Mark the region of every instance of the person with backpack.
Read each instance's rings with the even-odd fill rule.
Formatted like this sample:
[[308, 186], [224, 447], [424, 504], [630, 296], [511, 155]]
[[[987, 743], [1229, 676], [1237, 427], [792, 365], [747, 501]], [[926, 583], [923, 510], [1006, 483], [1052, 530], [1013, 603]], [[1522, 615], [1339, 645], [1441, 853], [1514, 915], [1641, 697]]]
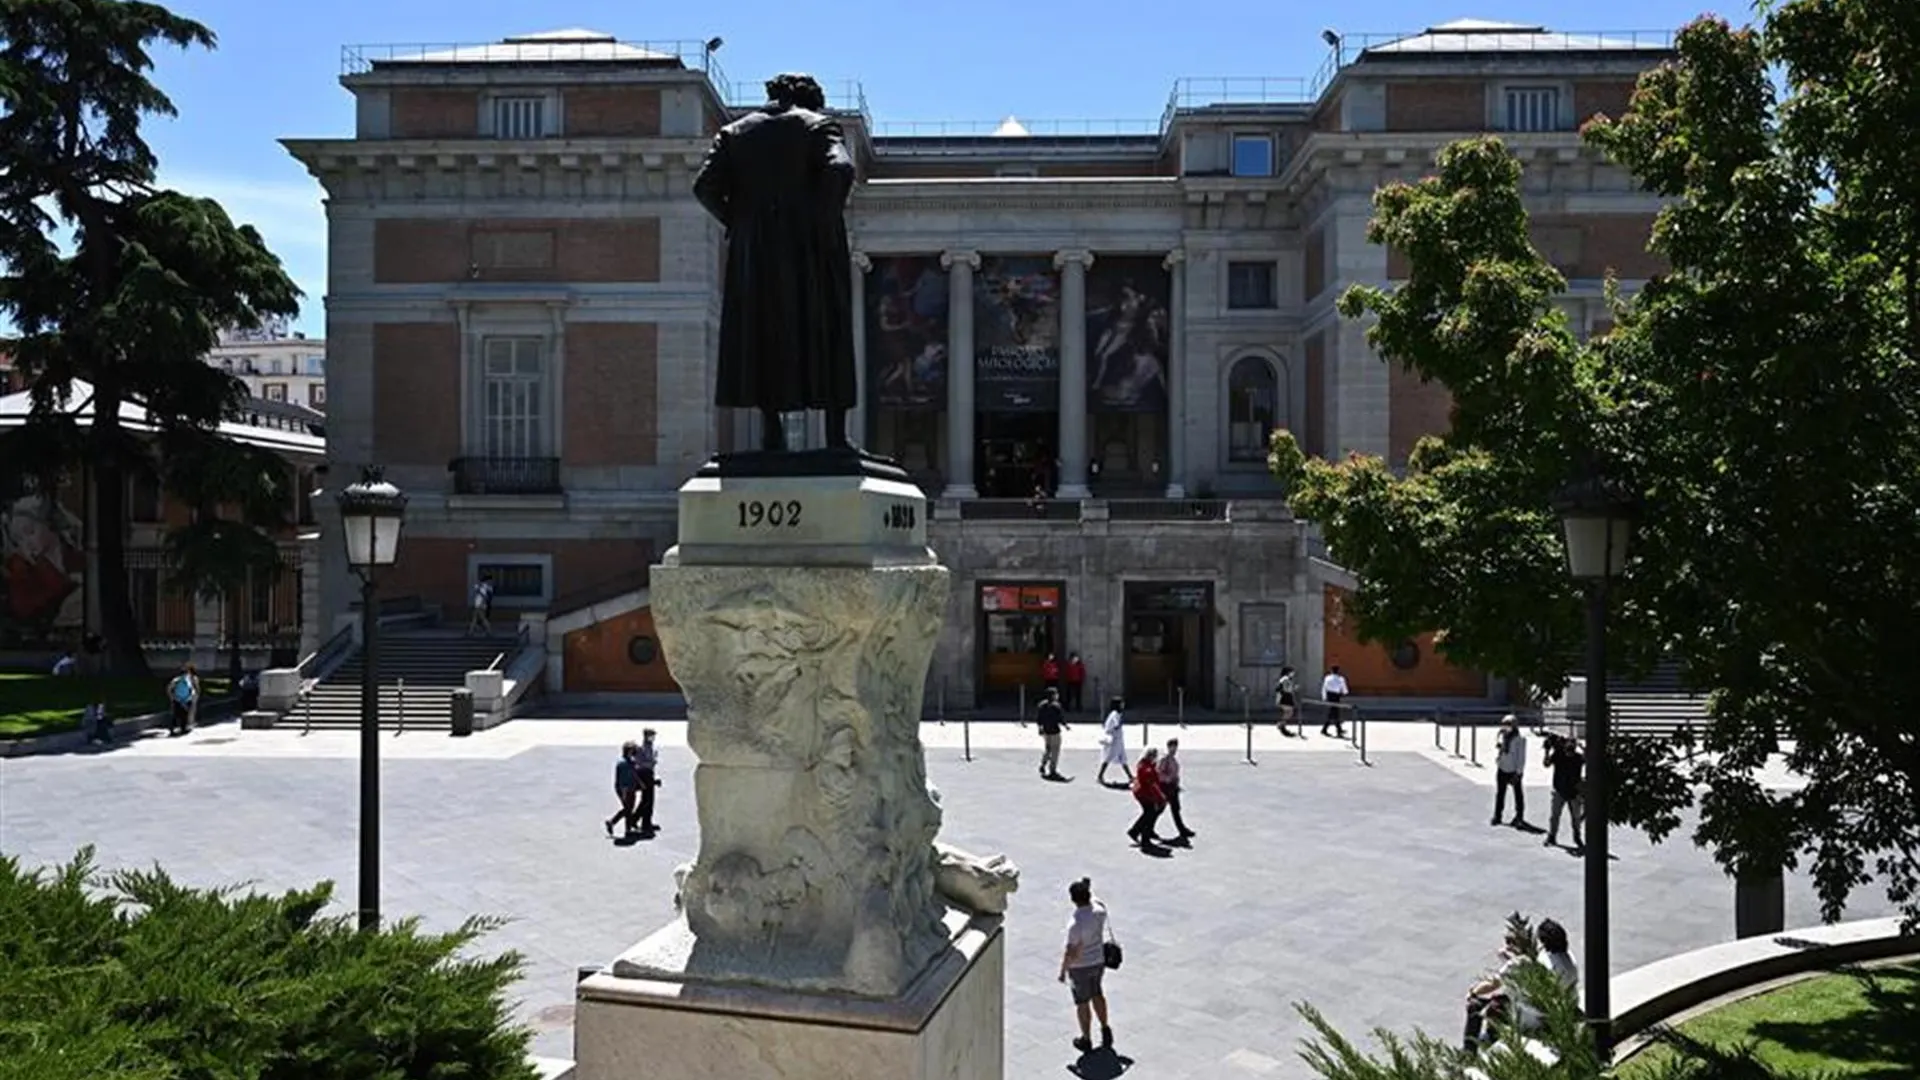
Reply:
[[169, 704], [169, 737], [178, 737], [189, 733], [192, 728], [200, 694], [200, 683], [194, 664], [188, 663], [168, 684], [166, 692]]
[[[1092, 1052], [1091, 1022], [1096, 1016], [1100, 1024], [1102, 1048], [1109, 1048], [1114, 1044], [1107, 1003], [1102, 984], [1104, 972], [1109, 965], [1108, 946], [1110, 938], [1106, 905], [1092, 895], [1090, 878], [1083, 878], [1069, 885], [1069, 896], [1074, 908], [1067, 930], [1066, 942], [1058, 977], [1060, 982], [1070, 984], [1080, 1034], [1071, 1044], [1083, 1054]], [[1118, 961], [1118, 950], [1116, 945], [1113, 960]]]
[[1280, 733], [1284, 736], [1290, 736], [1289, 725], [1295, 718], [1298, 712], [1297, 679], [1294, 667], [1284, 664], [1273, 691], [1273, 702], [1278, 712], [1279, 718], [1277, 724]]
[[470, 607], [470, 618], [467, 630], [469, 636], [479, 634], [483, 636], [491, 633], [490, 610], [495, 591], [490, 575], [482, 574], [473, 589]]

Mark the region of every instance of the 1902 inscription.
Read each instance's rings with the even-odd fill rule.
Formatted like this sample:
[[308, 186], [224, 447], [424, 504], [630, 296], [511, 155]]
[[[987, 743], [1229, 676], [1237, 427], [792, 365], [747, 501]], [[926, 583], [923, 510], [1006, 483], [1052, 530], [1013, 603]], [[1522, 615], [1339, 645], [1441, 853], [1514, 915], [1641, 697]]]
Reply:
[[912, 530], [916, 525], [917, 513], [915, 507], [910, 505], [893, 505], [885, 509], [882, 516], [882, 524], [884, 528]]
[[803, 508], [799, 500], [744, 500], [738, 504], [738, 528], [772, 527], [777, 528], [797, 528], [801, 524]]

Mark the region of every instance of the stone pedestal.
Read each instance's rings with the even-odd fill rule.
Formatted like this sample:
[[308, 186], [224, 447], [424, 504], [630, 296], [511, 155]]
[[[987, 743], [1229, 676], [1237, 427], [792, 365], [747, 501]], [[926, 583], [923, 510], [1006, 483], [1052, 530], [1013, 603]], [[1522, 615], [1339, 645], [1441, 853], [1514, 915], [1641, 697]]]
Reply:
[[1008, 892], [1014, 870], [934, 847], [941, 811], [927, 780], [919, 730], [922, 688], [948, 598], [948, 574], [926, 546], [926, 501], [895, 467], [830, 453], [711, 464], [681, 490], [679, 543], [651, 573], [650, 600], [661, 645], [687, 700], [701, 835], [697, 861], [678, 870], [680, 916], [581, 985], [575, 1035], [579, 1080], [813, 1077], [997, 1080], [1003, 1075], [1003, 977], [998, 908], [968, 899], [967, 882], [1002, 874]]

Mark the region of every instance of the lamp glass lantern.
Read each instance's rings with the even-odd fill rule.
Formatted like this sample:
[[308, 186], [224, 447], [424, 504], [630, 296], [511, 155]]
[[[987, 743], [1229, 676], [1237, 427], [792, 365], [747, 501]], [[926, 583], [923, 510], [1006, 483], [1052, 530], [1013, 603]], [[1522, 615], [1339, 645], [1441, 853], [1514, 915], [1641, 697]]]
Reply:
[[364, 573], [373, 569], [391, 567], [396, 561], [407, 499], [398, 487], [384, 480], [379, 469], [367, 468], [361, 479], [340, 492], [338, 500], [348, 565], [355, 570]]
[[1571, 578], [1582, 581], [1614, 580], [1623, 574], [1636, 515], [1636, 507], [1632, 501], [1603, 481], [1592, 480], [1578, 483], [1566, 490], [1559, 501], [1568, 568]]

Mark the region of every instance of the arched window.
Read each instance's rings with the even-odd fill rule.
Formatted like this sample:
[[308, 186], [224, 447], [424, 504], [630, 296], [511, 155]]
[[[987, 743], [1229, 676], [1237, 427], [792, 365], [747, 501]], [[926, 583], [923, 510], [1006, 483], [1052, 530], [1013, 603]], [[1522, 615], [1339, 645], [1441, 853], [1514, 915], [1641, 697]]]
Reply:
[[1228, 384], [1229, 440], [1229, 460], [1237, 462], [1260, 462], [1266, 459], [1269, 439], [1277, 424], [1279, 393], [1278, 379], [1273, 365], [1263, 356], [1245, 356], [1236, 361], [1230, 370]]

